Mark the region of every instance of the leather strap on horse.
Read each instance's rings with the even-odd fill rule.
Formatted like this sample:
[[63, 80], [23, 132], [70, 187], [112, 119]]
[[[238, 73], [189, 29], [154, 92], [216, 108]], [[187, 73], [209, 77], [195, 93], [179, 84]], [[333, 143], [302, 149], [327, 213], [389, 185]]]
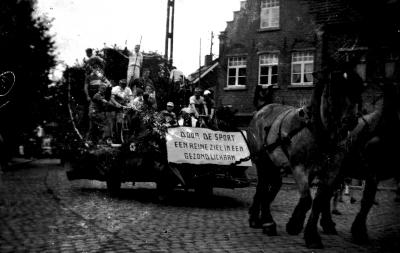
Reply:
[[367, 130], [369, 128], [369, 124], [366, 119], [365, 119], [363, 115], [360, 116], [360, 117], [363, 122], [364, 122], [365, 126], [364, 126]]
[[[310, 126], [309, 125], [309, 124], [305, 122], [301, 122], [301, 126], [297, 128], [288, 133], [286, 136], [282, 137], [282, 126], [283, 122], [287, 117], [291, 111], [290, 109], [289, 111], [287, 111], [285, 116], [283, 117], [279, 126], [279, 137], [276, 142], [275, 142], [271, 144], [264, 144], [264, 148], [270, 153], [278, 147], [284, 145], [288, 145], [291, 143], [291, 139], [306, 127]], [[265, 139], [265, 143], [267, 143], [267, 139], [270, 128], [266, 129], [264, 129], [266, 132]], [[288, 155], [285, 151], [284, 149], [285, 155]]]

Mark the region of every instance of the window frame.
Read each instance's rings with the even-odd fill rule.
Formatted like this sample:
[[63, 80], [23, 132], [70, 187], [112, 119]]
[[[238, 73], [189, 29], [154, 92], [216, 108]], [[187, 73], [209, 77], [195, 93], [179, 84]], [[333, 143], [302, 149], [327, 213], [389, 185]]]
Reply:
[[[306, 50], [302, 51], [296, 51], [292, 52], [291, 59], [291, 85], [294, 86], [310, 86], [314, 84], [314, 78], [312, 75], [313, 71], [314, 73], [315, 63], [315, 56], [314, 51], [310, 50]], [[304, 82], [304, 78], [306, 74], [311, 74], [312, 81]], [[310, 72], [305, 72], [305, 69], [307, 64], [312, 64], [312, 71]], [[294, 78], [293, 78], [295, 74], [300, 74], [300, 82], [294, 82]], [[294, 65], [300, 65], [300, 72], [298, 73], [294, 73]], [[296, 57], [298, 58], [296, 61]], [[308, 59], [306, 58], [309, 57]], [[311, 61], [310, 59], [311, 56]]]
[[[278, 29], [280, 26], [280, 0], [261, 0], [260, 5], [260, 29]], [[267, 12], [267, 14], [263, 14], [263, 12]], [[267, 23], [266, 27], [264, 24]], [[276, 17], [273, 16], [276, 15]]]
[[[227, 63], [227, 80], [226, 87], [246, 87], [247, 85], [247, 56], [228, 56]], [[236, 78], [235, 79], [235, 84], [231, 85], [230, 83], [229, 85], [229, 79], [232, 77]], [[239, 78], [243, 78], [244, 76], [245, 80], [245, 84], [239, 84]], [[231, 68], [235, 70], [235, 76], [230, 76], [230, 72]], [[240, 76], [239, 73], [240, 73], [240, 69], [245, 69], [245, 75]], [[235, 62], [236, 63], [231, 65], [231, 62]]]
[[[277, 53], [261, 53], [263, 54], [259, 54], [259, 62], [258, 85], [262, 85], [263, 89], [271, 85], [276, 86], [274, 87], [278, 86], [279, 70], [279, 54]], [[266, 75], [262, 75], [262, 70], [261, 72], [262, 67], [268, 67], [268, 74]], [[266, 58], [270, 57], [272, 58], [270, 62], [269, 63], [267, 59], [267, 63], [262, 63], [262, 57], [266, 57]], [[268, 79], [267, 83], [265, 84], [261, 83], [261, 78], [263, 77], [267, 77]], [[276, 83], [272, 83], [272, 75], [276, 75]], [[276, 74], [272, 73], [274, 65], [275, 67], [276, 65]]]
[[400, 56], [399, 54], [393, 51], [388, 51], [385, 56], [384, 67], [384, 72], [385, 78], [391, 79], [395, 78], [395, 73], [398, 63], [399, 65]]

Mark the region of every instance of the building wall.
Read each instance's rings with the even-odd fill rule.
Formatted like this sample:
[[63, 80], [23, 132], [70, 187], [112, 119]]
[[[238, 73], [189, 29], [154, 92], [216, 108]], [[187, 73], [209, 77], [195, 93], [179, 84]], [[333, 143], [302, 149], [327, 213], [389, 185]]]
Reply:
[[[234, 13], [234, 19], [227, 23], [227, 29], [220, 34], [220, 70], [218, 76], [219, 85], [216, 91], [216, 101], [222, 105], [231, 105], [242, 114], [251, 114], [255, 109], [253, 105], [254, 90], [258, 83], [259, 69], [259, 54], [270, 52], [278, 53], [279, 57], [278, 74], [278, 87], [274, 88], [274, 102], [297, 106], [301, 106], [309, 101], [314, 86], [294, 87], [291, 83], [291, 52], [305, 49], [314, 51], [314, 72], [319, 72], [330, 67], [333, 58], [336, 63], [342, 61], [346, 53], [338, 52], [344, 48], [367, 48], [371, 51], [371, 41], [384, 36], [371, 35], [369, 23], [362, 19], [363, 13], [354, 6], [343, 0], [322, 1], [312, 0], [280, 0], [280, 22], [279, 29], [260, 30], [260, 0], [248, 0], [243, 2], [241, 10]], [[228, 56], [247, 55], [247, 86], [243, 89], [227, 89], [227, 82]], [[379, 41], [381, 48], [389, 47], [386, 42]], [[365, 97], [372, 98], [371, 92], [367, 90]], [[371, 60], [367, 69], [371, 75]], [[373, 80], [369, 79], [364, 81], [366, 85]], [[382, 56], [384, 52], [380, 50], [377, 54]], [[320, 81], [314, 77], [314, 84]], [[375, 27], [375, 31], [380, 30]]]
[[[291, 55], [294, 50], [310, 49], [317, 54], [320, 46], [319, 39], [317, 35], [319, 28], [307, 14], [308, 6], [306, 1], [297, 1], [293, 0], [281, 1], [280, 6], [280, 25], [279, 29], [265, 30], [260, 29], [260, 0], [248, 0], [245, 8], [234, 14], [234, 21], [228, 22], [227, 29], [220, 35], [220, 58], [221, 70], [219, 74], [219, 80], [220, 86], [217, 94], [218, 98], [218, 102], [224, 105], [231, 105], [242, 113], [252, 113], [255, 109], [252, 103], [255, 88], [258, 83], [259, 73], [259, 53], [275, 52], [279, 54], [278, 77], [278, 87], [274, 88], [274, 102], [299, 106], [309, 99], [313, 87], [289, 87], [291, 75]], [[247, 85], [246, 89], [236, 90], [230, 90], [226, 88], [227, 78], [227, 56], [247, 55]], [[314, 68], [320, 68], [317, 60], [314, 64]], [[293, 90], [288, 93], [288, 89]]]

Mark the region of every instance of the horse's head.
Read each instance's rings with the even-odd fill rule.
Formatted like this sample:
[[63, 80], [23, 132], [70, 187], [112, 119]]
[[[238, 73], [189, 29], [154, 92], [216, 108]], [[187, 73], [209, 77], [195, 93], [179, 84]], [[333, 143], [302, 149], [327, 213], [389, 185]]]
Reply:
[[322, 91], [319, 110], [320, 110], [321, 120], [323, 126], [330, 140], [336, 141], [344, 136], [357, 125], [358, 119], [358, 109], [361, 102], [361, 96], [363, 84], [361, 80], [356, 73], [351, 73], [343, 71], [335, 71], [330, 73], [329, 72], [327, 79], [325, 79], [324, 86]]

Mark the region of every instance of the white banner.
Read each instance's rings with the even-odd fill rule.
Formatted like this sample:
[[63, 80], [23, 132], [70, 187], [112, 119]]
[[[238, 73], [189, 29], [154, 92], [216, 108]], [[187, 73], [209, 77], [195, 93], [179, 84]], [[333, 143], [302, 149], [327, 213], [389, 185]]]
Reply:
[[[169, 128], [166, 137], [168, 157], [168, 161], [173, 163], [204, 164], [230, 165], [241, 160], [249, 157], [250, 155], [249, 149], [243, 136], [240, 132], [229, 132], [215, 131], [205, 128], [179, 127], [174, 128]], [[251, 166], [251, 161], [249, 160], [237, 164], [237, 166]]]

